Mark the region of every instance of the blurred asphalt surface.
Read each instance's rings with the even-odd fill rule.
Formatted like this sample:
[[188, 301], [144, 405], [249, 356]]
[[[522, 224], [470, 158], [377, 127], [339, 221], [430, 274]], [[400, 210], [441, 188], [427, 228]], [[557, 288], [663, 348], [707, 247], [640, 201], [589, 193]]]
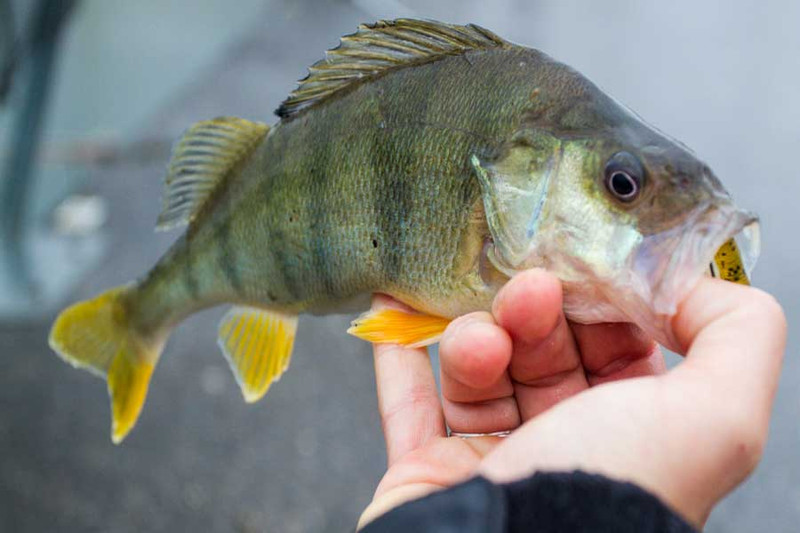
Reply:
[[[376, 406], [370, 349], [344, 333], [350, 317], [302, 318], [291, 369], [260, 403], [246, 406], [214, 340], [221, 308], [195, 316], [176, 330], [152, 379], [149, 397], [139, 423], [121, 447], [110, 444], [108, 402], [102, 381], [62, 364], [46, 346], [51, 316], [34, 323], [0, 323], [0, 351], [5, 358], [0, 380], [0, 531], [350, 531], [383, 472], [385, 457]], [[750, 481], [721, 504], [706, 530], [734, 532], [795, 530], [800, 522], [800, 368], [794, 355], [800, 306], [797, 200], [800, 196], [796, 159], [800, 143], [800, 104], [795, 95], [800, 84], [800, 38], [794, 29], [800, 13], [797, 3], [709, 2], [701, 7], [687, 0], [648, 8], [634, 2], [497, 2], [492, 9], [477, 1], [431, 3], [408, 1], [404, 13], [457, 22], [477, 22], [516, 42], [540, 48], [581, 71], [660, 128], [683, 141], [704, 157], [743, 205], [761, 214], [764, 254], [756, 274], [756, 284], [775, 293], [787, 308], [792, 335], [765, 461]], [[364, 0], [352, 4], [333, 2], [271, 3], [252, 24], [252, 29], [206, 72], [146, 121], [140, 132], [174, 139], [193, 121], [230, 114], [271, 122], [271, 112], [309, 65], [359, 22], [399, 14], [398, 4]], [[165, 159], [95, 167], [90, 188], [105, 197], [111, 207], [111, 248], [105, 262], [74, 292], [79, 300], [142, 275], [176, 236], [152, 233], [158, 212]]]

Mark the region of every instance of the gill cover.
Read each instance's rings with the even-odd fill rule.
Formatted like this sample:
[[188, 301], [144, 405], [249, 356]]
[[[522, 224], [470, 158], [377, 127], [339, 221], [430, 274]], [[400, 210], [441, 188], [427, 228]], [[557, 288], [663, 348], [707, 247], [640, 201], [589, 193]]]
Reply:
[[560, 157], [560, 143], [552, 137], [523, 130], [514, 136], [502, 154], [494, 161], [481, 161], [475, 154], [471, 158], [471, 163], [481, 186], [483, 202], [489, 229], [493, 238], [493, 248], [489, 250], [488, 256], [499, 270], [507, 273], [524, 268], [545, 207], [552, 178], [557, 174]]

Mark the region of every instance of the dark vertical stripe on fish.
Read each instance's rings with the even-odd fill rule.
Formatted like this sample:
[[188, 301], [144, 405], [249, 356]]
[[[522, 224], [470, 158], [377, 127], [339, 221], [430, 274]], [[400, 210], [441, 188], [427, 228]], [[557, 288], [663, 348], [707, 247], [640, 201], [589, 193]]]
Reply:
[[379, 229], [378, 248], [378, 256], [383, 273], [390, 283], [400, 279], [402, 264], [402, 250], [405, 227], [409, 216], [410, 202], [406, 171], [411, 162], [408, 151], [403, 149], [402, 140], [396, 131], [383, 134], [377, 133], [371, 152], [372, 165], [376, 173], [382, 173], [386, 176], [385, 180], [375, 180], [378, 187], [375, 192], [377, 224]]
[[230, 237], [231, 221], [230, 209], [223, 222], [218, 225], [215, 237], [219, 246], [219, 264], [229, 284], [237, 294], [242, 295], [244, 290], [243, 284], [236, 260], [236, 249]]
[[330, 255], [330, 230], [331, 222], [328, 216], [329, 211], [327, 204], [333, 201], [334, 195], [330, 189], [332, 180], [329, 174], [334, 144], [326, 138], [317, 148], [316, 156], [312, 161], [308, 176], [311, 183], [311, 189], [314, 193], [307, 198], [310, 221], [309, 227], [310, 247], [314, 274], [321, 283], [325, 296], [335, 297], [337, 293], [337, 288], [334, 277], [333, 267]]
[[[394, 282], [400, 279], [403, 271], [405, 255], [404, 250], [405, 236], [410, 220], [414, 190], [413, 181], [421, 177], [415, 175], [420, 165], [414, 148], [420, 140], [408, 136], [408, 126], [401, 117], [393, 116], [388, 109], [380, 109], [386, 123], [374, 133], [371, 155], [373, 171], [378, 175], [385, 175], [385, 180], [374, 180], [377, 187], [374, 196], [376, 203], [377, 228], [379, 228], [378, 249], [378, 257], [383, 273], [389, 282]], [[420, 122], [425, 120], [430, 95], [429, 91], [413, 91], [403, 90], [403, 80], [400, 76], [396, 81], [397, 87], [388, 89], [389, 94], [395, 93], [400, 105], [391, 106], [395, 111], [402, 108], [404, 116], [416, 117]]]
[[280, 229], [275, 229], [272, 233], [270, 248], [274, 258], [274, 264], [281, 277], [283, 287], [287, 294], [290, 302], [296, 301], [301, 299], [301, 288], [300, 283], [295, 274], [298, 269], [296, 264], [296, 256], [290, 255], [293, 253], [288, 251], [284, 231]]
[[198, 299], [199, 291], [199, 285], [194, 268], [194, 261], [192, 256], [190, 243], [192, 239], [193, 232], [190, 226], [183, 238], [183, 242], [181, 246], [181, 251], [179, 257], [183, 264], [183, 278], [184, 284], [191, 298], [195, 300]]
[[228, 285], [233, 288], [236, 294], [241, 296], [244, 290], [241, 274], [238, 267], [236, 249], [232, 242], [231, 229], [234, 211], [232, 203], [233, 199], [233, 195], [227, 194], [219, 198], [217, 205], [222, 222], [216, 226], [214, 236], [218, 251], [217, 261]]
[[[286, 225], [293, 206], [280, 203], [275, 196], [279, 184], [284, 183], [290, 178], [281, 169], [268, 179], [264, 179], [253, 192], [254, 199], [262, 210], [263, 222], [261, 229], [265, 231], [264, 241], [265, 253], [258, 256], [264, 257], [263, 265], [264, 273], [268, 275], [266, 296], [270, 302], [285, 303], [292, 303], [298, 300], [301, 294], [296, 273], [296, 246], [291, 245], [291, 234], [286, 235], [292, 228]], [[290, 153], [290, 147], [280, 147]], [[302, 188], [302, 184], [295, 185]]]

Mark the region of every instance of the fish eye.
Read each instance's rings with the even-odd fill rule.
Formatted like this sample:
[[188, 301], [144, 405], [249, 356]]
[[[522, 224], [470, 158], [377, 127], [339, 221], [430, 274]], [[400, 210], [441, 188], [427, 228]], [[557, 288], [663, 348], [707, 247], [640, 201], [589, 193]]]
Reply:
[[642, 189], [644, 172], [641, 163], [633, 155], [626, 152], [619, 152], [611, 157], [607, 163], [605, 169], [605, 185], [609, 192], [617, 199], [622, 202], [628, 203], [634, 201], [639, 195]]
[[622, 200], [627, 201], [635, 197], [638, 193], [639, 186], [634, 177], [623, 171], [615, 171], [608, 177], [608, 186], [613, 194]]

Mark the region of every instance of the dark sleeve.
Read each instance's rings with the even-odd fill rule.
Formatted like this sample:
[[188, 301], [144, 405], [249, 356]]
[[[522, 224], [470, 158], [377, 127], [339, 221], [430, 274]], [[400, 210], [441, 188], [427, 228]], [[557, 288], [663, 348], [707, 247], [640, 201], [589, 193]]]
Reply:
[[363, 529], [363, 533], [416, 531], [474, 533], [527, 532], [625, 532], [648, 533], [692, 533], [697, 531], [654, 496], [633, 484], [616, 481], [597, 475], [577, 471], [570, 473], [539, 473], [520, 481], [509, 484], [497, 485], [479, 477], [421, 499], [402, 505], [369, 524]]

